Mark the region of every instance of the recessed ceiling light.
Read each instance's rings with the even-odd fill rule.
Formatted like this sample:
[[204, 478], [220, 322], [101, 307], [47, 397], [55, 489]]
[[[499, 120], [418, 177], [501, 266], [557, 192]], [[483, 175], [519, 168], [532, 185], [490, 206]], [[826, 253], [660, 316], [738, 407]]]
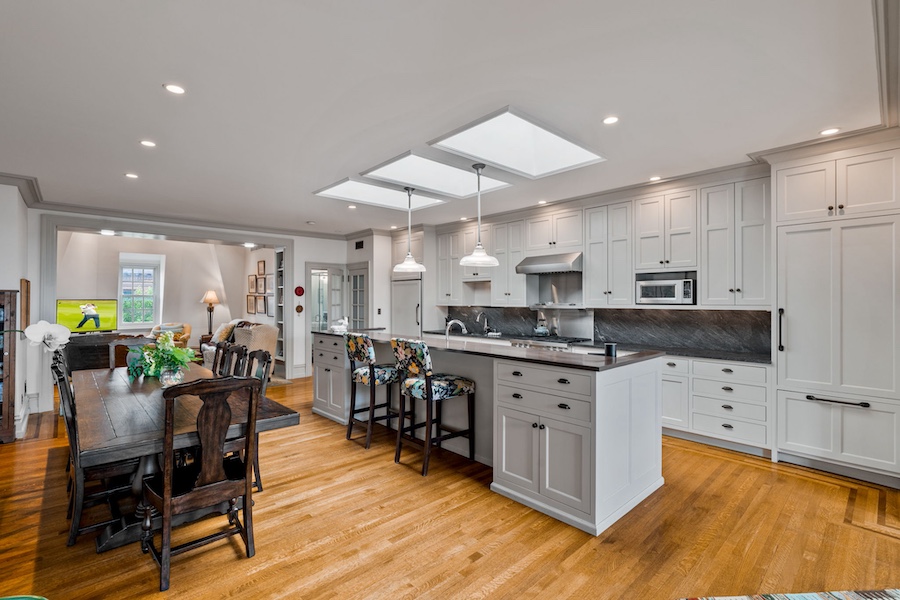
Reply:
[[841, 130], [838, 128], [830, 128], [820, 131], [820, 135], [826, 136], [833, 135], [839, 132]]
[[659, 176], [651, 176], [649, 180], [653, 182], [658, 181], [662, 178]]
[[309, 225], [315, 225], [316, 223], [317, 222], [313, 221], [309, 220], [311, 221], [306, 221], [306, 224]]
[[543, 205], [547, 203], [547, 201], [545, 200], [542, 200], [538, 201], [539, 206], [540, 205]]
[[395, 230], [399, 227], [395, 225], [392, 225], [391, 224], [390, 229]]
[[163, 87], [168, 91], [174, 94], [180, 95], [185, 93], [185, 89], [179, 85], [173, 84], [164, 84]]
[[246, 248], [253, 248], [257, 245], [254, 243], [250, 242], [246, 242], [242, 244]]
[[460, 217], [459, 221], [467, 221], [470, 220], [466, 217]]
[[141, 139], [140, 144], [146, 147], [155, 147], [156, 143], [150, 140], [142, 140]]
[[107, 236], [114, 236], [115, 234], [115, 230], [103, 229], [98, 232], [102, 235]]
[[137, 179], [138, 177], [138, 175], [134, 173], [126, 173], [125, 176], [127, 178], [133, 179]]
[[[407, 211], [410, 200], [405, 191], [355, 179], [349, 178], [317, 191], [315, 195], [346, 201], [369, 204], [398, 210]], [[412, 209], [414, 210], [443, 203], [442, 200], [422, 195], [416, 189], [412, 196]]]
[[615, 116], [610, 116], [603, 119], [603, 123], [607, 125], [610, 125], [615, 123], [618, 122], [619, 118]]
[[[446, 195], [461, 199], [473, 196], [478, 192], [476, 179], [472, 177], [471, 170], [458, 168], [410, 153], [366, 172], [361, 173], [363, 176]], [[481, 181], [481, 189], [483, 193], [503, 188], [511, 185], [501, 181], [482, 176]]]
[[353, 210], [355, 210], [357, 207], [354, 205], [350, 205], [349, 204], [348, 209]]
[[551, 131], [545, 126], [537, 124], [534, 119], [507, 107], [432, 142], [432, 146], [504, 169], [532, 179], [539, 178], [604, 161], [604, 158], [566, 139], [561, 135]]

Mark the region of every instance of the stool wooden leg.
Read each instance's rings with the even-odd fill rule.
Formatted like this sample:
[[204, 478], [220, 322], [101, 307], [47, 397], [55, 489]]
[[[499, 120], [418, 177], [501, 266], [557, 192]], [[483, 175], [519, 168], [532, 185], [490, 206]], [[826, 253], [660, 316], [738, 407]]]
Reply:
[[377, 386], [376, 386], [374, 380], [371, 381], [369, 386], [370, 390], [370, 395], [367, 427], [366, 430], [366, 437], [365, 448], [369, 450], [371, 441], [374, 424], [375, 415], [376, 395]]
[[399, 463], [402, 446], [402, 439], [405, 422], [406, 395], [401, 392], [399, 400], [399, 421], [397, 431], [397, 437], [394, 463]]
[[474, 393], [470, 393], [467, 400], [468, 406], [468, 425], [469, 433], [468, 431], [469, 445], [469, 458], [474, 460], [475, 454], [475, 397]]
[[422, 471], [423, 476], [427, 475], [432, 444], [433, 430], [433, 420], [434, 402], [430, 398], [426, 398], [426, 420], [424, 442], [424, 459]]
[[442, 448], [442, 442], [441, 438], [442, 434], [442, 410], [443, 402], [437, 401], [435, 408], [435, 424], [437, 440], [436, 444], [438, 448]]
[[356, 384], [355, 380], [351, 380], [350, 393], [350, 400], [349, 417], [348, 421], [346, 439], [351, 439], [352, 432], [355, 418], [356, 388]]

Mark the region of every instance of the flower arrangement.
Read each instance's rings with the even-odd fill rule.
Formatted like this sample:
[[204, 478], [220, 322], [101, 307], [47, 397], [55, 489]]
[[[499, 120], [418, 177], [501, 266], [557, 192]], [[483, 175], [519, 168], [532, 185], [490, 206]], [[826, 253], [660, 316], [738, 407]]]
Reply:
[[141, 375], [159, 378], [164, 371], [176, 371], [187, 365], [195, 357], [193, 349], [177, 347], [174, 345], [173, 332], [164, 332], [158, 336], [155, 343], [146, 345], [141, 348], [138, 357], [128, 361], [128, 370], [129, 376], [132, 380]]
[[57, 324], [52, 324], [46, 321], [42, 320], [34, 324], [30, 325], [23, 330], [6, 330], [0, 331], [0, 334], [11, 332], [23, 333], [32, 346], [42, 346], [44, 350], [48, 352], [56, 350], [63, 347], [68, 343], [71, 333], [67, 327]]

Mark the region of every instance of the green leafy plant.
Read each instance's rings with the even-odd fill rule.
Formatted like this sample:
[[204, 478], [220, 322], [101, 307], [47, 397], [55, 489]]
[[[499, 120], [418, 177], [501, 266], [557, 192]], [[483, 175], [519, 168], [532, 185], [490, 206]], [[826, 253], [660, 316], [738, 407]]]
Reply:
[[172, 332], [164, 332], [158, 336], [155, 343], [143, 346], [138, 357], [128, 361], [128, 370], [129, 376], [132, 380], [141, 375], [155, 377], [159, 377], [162, 372], [168, 370], [175, 370], [187, 366], [193, 359], [195, 355], [193, 349], [177, 347], [174, 344]]

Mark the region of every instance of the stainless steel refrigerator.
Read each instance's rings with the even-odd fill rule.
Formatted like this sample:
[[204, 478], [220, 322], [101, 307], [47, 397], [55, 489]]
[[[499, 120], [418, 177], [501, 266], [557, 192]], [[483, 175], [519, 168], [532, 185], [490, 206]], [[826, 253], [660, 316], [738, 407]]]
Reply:
[[414, 338], [420, 338], [422, 334], [422, 279], [413, 279], [392, 281], [391, 296], [391, 334], [397, 336], [406, 336]]

